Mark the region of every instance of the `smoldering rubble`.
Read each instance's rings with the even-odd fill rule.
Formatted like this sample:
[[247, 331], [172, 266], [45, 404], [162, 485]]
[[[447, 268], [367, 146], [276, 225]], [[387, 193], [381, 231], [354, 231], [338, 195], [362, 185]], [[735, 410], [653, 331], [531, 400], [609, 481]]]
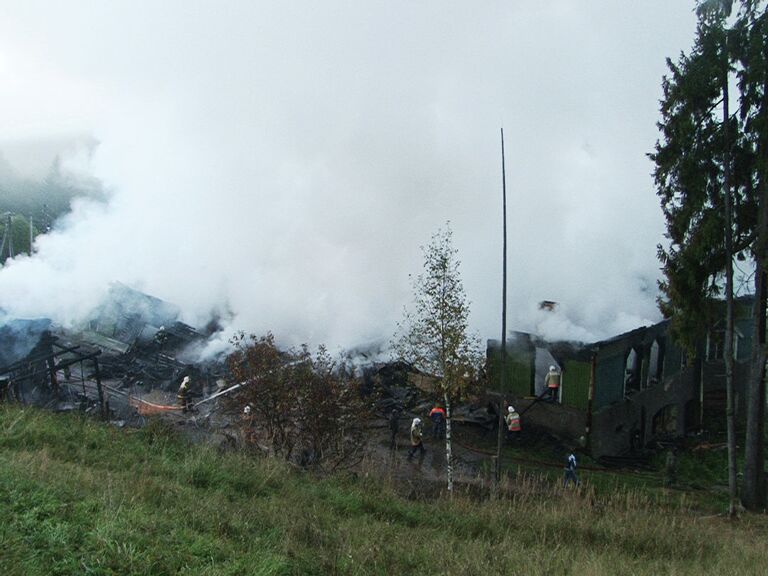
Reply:
[[[47, 319], [5, 319], [0, 326], [0, 399], [36, 405], [61, 411], [79, 410], [95, 414], [120, 425], [142, 425], [147, 416], [162, 415], [181, 420], [194, 420], [198, 427], [227, 428], [231, 419], [217, 411], [219, 400], [237, 389], [223, 357], [202, 358], [199, 353], [210, 339], [218, 336], [219, 327], [214, 321], [202, 330], [180, 321], [181, 311], [177, 306], [117, 283], [111, 286], [107, 297], [84, 322], [68, 327], [59, 326]], [[375, 429], [394, 408], [412, 416], [428, 412], [433, 400], [431, 392], [432, 378], [404, 362], [379, 362], [362, 354], [350, 362], [362, 380], [361, 393], [370, 398], [374, 416], [371, 424]], [[494, 426], [494, 411], [481, 403], [477, 405], [459, 405], [454, 416], [456, 421], [488, 429]], [[179, 385], [186, 379], [189, 383], [182, 405], [179, 401]]]
[[58, 326], [47, 319], [7, 319], [0, 327], [0, 392], [2, 398], [62, 410], [80, 409], [89, 412], [99, 412], [103, 417], [122, 422], [135, 421], [155, 407], [167, 407], [169, 411], [177, 411], [176, 390], [184, 377], [190, 377], [190, 399], [201, 399], [223, 385], [226, 372], [223, 362], [218, 359], [202, 360], [195, 357], [195, 350], [217, 330], [215, 324], [202, 331], [180, 321], [180, 310], [173, 305], [120, 284], [113, 284], [107, 297], [86, 321], [71, 327]]

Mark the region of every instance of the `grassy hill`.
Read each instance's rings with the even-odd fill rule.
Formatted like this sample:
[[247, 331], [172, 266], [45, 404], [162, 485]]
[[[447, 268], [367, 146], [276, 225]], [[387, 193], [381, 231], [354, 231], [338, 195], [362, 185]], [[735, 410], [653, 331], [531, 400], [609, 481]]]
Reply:
[[361, 474], [319, 479], [278, 462], [188, 444], [166, 425], [156, 422], [141, 430], [121, 430], [75, 415], [52, 414], [28, 408], [0, 406], [0, 575], [98, 574], [223, 574], [412, 574], [639, 575], [768, 574], [768, 523], [764, 516], [745, 516], [735, 523], [692, 509], [685, 499], [655, 498], [645, 492], [617, 486], [614, 490], [562, 490], [557, 482], [530, 476], [512, 481], [504, 498], [481, 498], [478, 488], [452, 499], [415, 497], [421, 491], [406, 480], [388, 482]]

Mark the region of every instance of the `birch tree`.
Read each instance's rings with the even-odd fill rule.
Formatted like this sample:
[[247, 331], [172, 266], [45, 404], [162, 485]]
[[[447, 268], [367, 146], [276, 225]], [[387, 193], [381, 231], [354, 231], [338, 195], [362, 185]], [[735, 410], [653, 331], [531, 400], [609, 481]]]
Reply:
[[452, 429], [452, 407], [476, 379], [477, 372], [482, 358], [478, 337], [469, 332], [468, 321], [470, 306], [464, 291], [459, 271], [460, 263], [457, 257], [457, 249], [453, 248], [451, 226], [447, 223], [445, 228], [434, 234], [429, 245], [422, 248], [424, 256], [423, 272], [413, 280], [413, 306], [405, 309], [403, 321], [399, 323], [393, 346], [396, 356], [435, 378], [435, 393], [440, 396], [445, 404], [446, 416], [446, 436], [445, 440], [448, 492], [452, 495], [453, 487]]

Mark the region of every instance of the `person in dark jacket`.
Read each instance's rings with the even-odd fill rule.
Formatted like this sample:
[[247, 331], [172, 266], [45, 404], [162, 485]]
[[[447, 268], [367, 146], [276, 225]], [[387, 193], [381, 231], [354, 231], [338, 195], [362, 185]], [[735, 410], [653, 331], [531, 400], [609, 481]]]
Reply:
[[566, 460], [565, 468], [565, 472], [563, 484], [564, 488], [571, 480], [577, 487], [580, 483], [580, 482], [576, 472], [577, 467], [577, 463], [576, 458], [574, 453], [570, 453]]
[[397, 435], [399, 431], [400, 419], [400, 411], [395, 407], [391, 412], [389, 417], [390, 445], [390, 450], [395, 451], [397, 448]]
[[436, 405], [429, 413], [430, 420], [432, 421], [433, 439], [437, 440], [445, 437], [446, 413], [445, 409], [438, 405]]

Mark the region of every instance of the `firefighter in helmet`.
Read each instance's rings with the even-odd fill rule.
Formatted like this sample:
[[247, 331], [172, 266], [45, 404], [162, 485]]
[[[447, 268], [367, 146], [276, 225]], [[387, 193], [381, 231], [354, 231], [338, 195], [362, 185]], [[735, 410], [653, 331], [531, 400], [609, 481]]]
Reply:
[[547, 374], [545, 377], [545, 382], [549, 395], [550, 402], [558, 402], [559, 390], [561, 383], [561, 374], [555, 365], [551, 365]]

